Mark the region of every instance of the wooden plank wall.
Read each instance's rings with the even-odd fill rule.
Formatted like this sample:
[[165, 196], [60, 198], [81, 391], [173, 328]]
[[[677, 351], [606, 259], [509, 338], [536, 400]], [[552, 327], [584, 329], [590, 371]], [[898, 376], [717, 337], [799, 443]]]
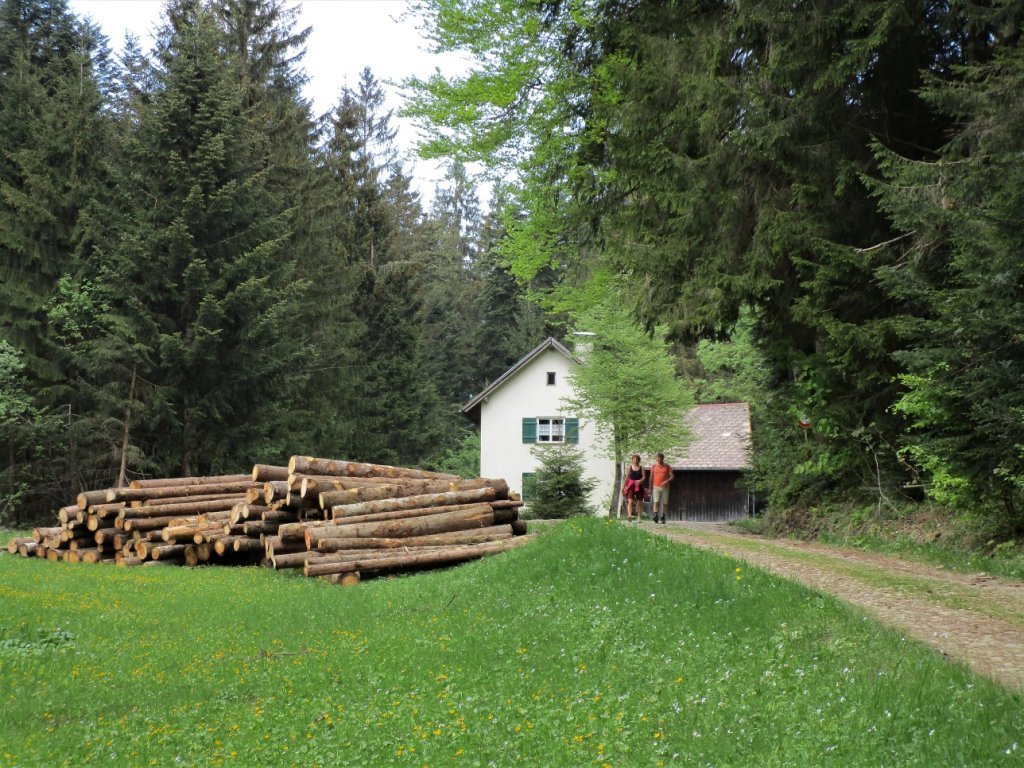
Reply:
[[[749, 496], [747, 490], [736, 485], [742, 474], [734, 471], [676, 471], [671, 488], [667, 516], [667, 520], [705, 522], [722, 522], [749, 516]], [[648, 502], [644, 515], [649, 519], [652, 513]]]

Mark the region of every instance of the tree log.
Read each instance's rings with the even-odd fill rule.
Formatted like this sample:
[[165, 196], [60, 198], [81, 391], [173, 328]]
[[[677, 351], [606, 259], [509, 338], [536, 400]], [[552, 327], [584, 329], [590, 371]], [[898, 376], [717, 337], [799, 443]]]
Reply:
[[269, 481], [263, 484], [264, 493], [263, 494], [263, 502], [268, 505], [278, 500], [286, 499], [289, 492], [288, 481]]
[[303, 567], [312, 553], [305, 550], [292, 553], [275, 553], [270, 559], [272, 568], [276, 570]]
[[129, 567], [141, 565], [144, 561], [142, 559], [136, 556], [126, 556], [122, 554], [118, 554], [115, 559], [117, 565], [123, 567]]
[[458, 510], [436, 514], [373, 522], [352, 523], [341, 525], [336, 522], [331, 525], [317, 527], [321, 536], [342, 537], [398, 538], [402, 537], [426, 535], [472, 529], [489, 527], [495, 524], [494, 512], [487, 503], [468, 506]]
[[151, 548], [147, 548], [148, 558], [154, 559], [184, 557], [187, 548], [195, 549], [192, 545], [172, 544], [163, 544]]
[[116, 537], [121, 534], [117, 529], [111, 527], [107, 528], [102, 528], [95, 531], [94, 538], [98, 545], [110, 544], [112, 548], [120, 549], [114, 545]]
[[314, 495], [327, 491], [366, 487], [370, 487], [397, 482], [398, 478], [373, 478], [315, 475], [304, 475], [298, 474], [289, 476], [289, 483], [294, 491], [296, 481], [299, 481], [299, 487], [300, 495]]
[[495, 488], [495, 499], [507, 498], [508, 486], [504, 480], [494, 480], [482, 478], [466, 480], [412, 480], [405, 482], [338, 490], [322, 491], [319, 495], [321, 508], [327, 509], [333, 506], [341, 506], [360, 502], [417, 495], [489, 488]]
[[117, 516], [127, 505], [123, 502], [108, 503], [91, 505], [88, 509], [89, 513], [101, 519], [109, 519]]
[[248, 474], [233, 474], [202, 477], [158, 478], [135, 480], [129, 483], [128, 488], [133, 490], [140, 489], [146, 489], [203, 485], [209, 485], [252, 481]]
[[461, 491], [451, 491], [440, 493], [415, 495], [398, 498], [390, 498], [331, 507], [333, 519], [351, 516], [355, 516], [408, 509], [419, 509], [431, 507], [494, 501], [497, 491], [493, 488], [481, 488]]
[[[454, 504], [434, 507], [426, 507], [419, 509], [401, 509], [370, 514], [348, 516], [332, 520], [322, 525], [346, 525], [367, 522], [377, 522], [427, 516], [463, 510], [480, 504]], [[490, 508], [494, 509], [494, 502], [484, 502]], [[502, 523], [509, 522], [502, 519]]]
[[11, 554], [17, 554], [20, 546], [31, 542], [35, 546], [37, 543], [34, 537], [18, 537], [10, 539], [7, 543], [7, 551]]
[[307, 547], [312, 550], [323, 552], [374, 547], [382, 549], [390, 549], [404, 547], [412, 548], [426, 546], [448, 546], [460, 544], [474, 544], [507, 539], [513, 536], [512, 525], [500, 525], [485, 528], [404, 538], [375, 538], [329, 537], [317, 536], [311, 532], [307, 532], [308, 538]]
[[41, 545], [31, 539], [21, 539], [16, 551], [21, 557], [27, 557], [38, 554], [38, 551]]
[[107, 502], [145, 500], [177, 497], [192, 498], [198, 496], [214, 494], [243, 494], [250, 488], [259, 486], [245, 475], [245, 479], [240, 481], [180, 486], [170, 486], [135, 489], [109, 489], [106, 493]]
[[386, 570], [397, 570], [413, 567], [432, 566], [458, 563], [509, 550], [530, 541], [533, 537], [518, 537], [499, 542], [483, 544], [441, 548], [440, 550], [397, 555], [393, 557], [373, 558], [343, 562], [307, 562], [304, 570], [305, 576], [311, 576], [358, 571], [362, 573]]
[[278, 532], [279, 528], [279, 524], [271, 521], [253, 520], [244, 522], [242, 528], [244, 536], [252, 537], [258, 540], [259, 534], [274, 534]]
[[160, 532], [160, 538], [165, 542], [187, 541], [192, 542], [195, 535], [199, 532], [206, 530], [215, 531], [219, 534], [223, 529], [223, 524], [218, 523], [201, 524], [197, 522], [194, 524], [188, 524], [164, 527]]
[[60, 523], [65, 524], [76, 519], [79, 512], [84, 511], [76, 505], [71, 505], [60, 508], [57, 513], [57, 517]]
[[252, 472], [251, 479], [255, 482], [264, 483], [269, 481], [284, 480], [288, 479], [289, 472], [287, 467], [261, 464], [255, 464]]
[[235, 538], [232, 544], [232, 551], [239, 553], [247, 552], [252, 553], [263, 552], [263, 547], [259, 540], [243, 536]]
[[304, 456], [291, 456], [288, 466], [289, 474], [326, 475], [356, 477], [402, 477], [425, 478], [458, 479], [456, 475], [417, 469], [384, 465], [353, 462]]
[[221, 493], [219, 494], [207, 494], [195, 496], [177, 496], [162, 498], [148, 499], [144, 501], [135, 501], [131, 503], [133, 507], [155, 508], [166, 505], [174, 505], [188, 503], [195, 503], [231, 499], [237, 501], [244, 497], [242, 493]]
[[108, 490], [93, 490], [80, 493], [77, 497], [77, 507], [82, 510], [87, 509], [91, 505], [104, 503], [107, 499]]
[[148, 518], [128, 519], [118, 518], [117, 520], [122, 522], [121, 530], [128, 532], [131, 531], [137, 531], [141, 532], [158, 530], [165, 527], [180, 518], [176, 516], [164, 516], [162, 517]]
[[59, 536], [63, 529], [59, 526], [55, 527], [38, 527], [33, 530], [33, 539], [37, 542], [42, 542], [44, 538], [48, 538], [54, 536]]

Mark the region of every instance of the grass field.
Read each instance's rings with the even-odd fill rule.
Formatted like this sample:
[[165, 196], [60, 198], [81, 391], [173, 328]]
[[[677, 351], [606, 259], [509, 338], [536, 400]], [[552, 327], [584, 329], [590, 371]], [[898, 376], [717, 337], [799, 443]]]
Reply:
[[1024, 752], [1024, 701], [828, 598], [713, 554], [684, 547], [614, 522], [586, 519], [555, 526], [531, 546], [459, 568], [342, 588], [260, 569], [126, 569], [0, 557], [0, 761], [7, 766], [111, 765], [200, 766], [693, 766], [1020, 766]]

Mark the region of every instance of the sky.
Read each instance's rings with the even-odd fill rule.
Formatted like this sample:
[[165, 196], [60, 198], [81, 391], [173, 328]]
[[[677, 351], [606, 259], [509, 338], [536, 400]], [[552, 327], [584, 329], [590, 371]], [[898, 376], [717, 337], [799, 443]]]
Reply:
[[[302, 65], [310, 79], [304, 95], [311, 100], [316, 114], [326, 113], [336, 104], [343, 86], [357, 87], [360, 72], [368, 65], [388, 93], [388, 107], [397, 112], [402, 102], [397, 84], [410, 75], [426, 75], [439, 68], [444, 74], [455, 74], [465, 69], [462, 60], [455, 54], [436, 55], [429, 52], [415, 20], [401, 18], [408, 7], [405, 0], [304, 0], [296, 3], [302, 10], [296, 28], [312, 27]], [[115, 52], [121, 52], [126, 31], [137, 35], [147, 51], [152, 45], [151, 33], [160, 23], [163, 0], [70, 0], [69, 5], [76, 15], [90, 17], [100, 26]], [[398, 132], [397, 142], [407, 171], [414, 176], [414, 184], [426, 203], [432, 198], [434, 184], [443, 176], [439, 164], [415, 159], [414, 148], [418, 132], [412, 120], [394, 117]]]

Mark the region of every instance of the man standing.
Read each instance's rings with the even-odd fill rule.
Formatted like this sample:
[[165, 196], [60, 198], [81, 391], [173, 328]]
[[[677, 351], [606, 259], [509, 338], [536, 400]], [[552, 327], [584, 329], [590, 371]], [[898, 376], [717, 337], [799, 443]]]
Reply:
[[672, 467], [664, 462], [664, 453], [657, 453], [655, 463], [651, 466], [652, 502], [653, 522], [666, 524], [665, 512], [669, 497], [669, 487], [674, 478], [674, 473]]

